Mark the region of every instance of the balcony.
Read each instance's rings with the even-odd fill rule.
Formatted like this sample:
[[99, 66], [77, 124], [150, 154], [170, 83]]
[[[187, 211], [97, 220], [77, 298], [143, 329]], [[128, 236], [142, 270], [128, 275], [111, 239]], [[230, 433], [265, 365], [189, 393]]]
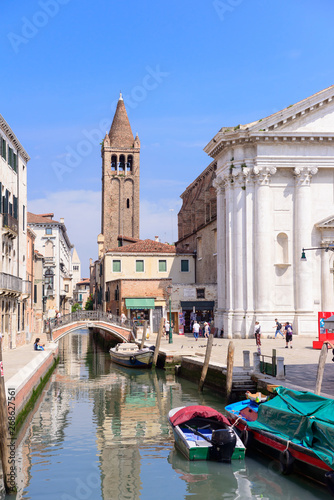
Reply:
[[11, 295], [11, 294], [16, 295], [18, 295], [22, 293], [23, 286], [22, 283], [22, 279], [18, 277], [8, 274], [4, 273], [0, 273], [0, 294]]
[[8, 214], [2, 214], [2, 226], [4, 230], [4, 234], [13, 239], [17, 237], [18, 231], [18, 220], [13, 217], [12, 215]]
[[45, 266], [47, 267], [51, 267], [56, 265], [55, 257], [44, 257]]

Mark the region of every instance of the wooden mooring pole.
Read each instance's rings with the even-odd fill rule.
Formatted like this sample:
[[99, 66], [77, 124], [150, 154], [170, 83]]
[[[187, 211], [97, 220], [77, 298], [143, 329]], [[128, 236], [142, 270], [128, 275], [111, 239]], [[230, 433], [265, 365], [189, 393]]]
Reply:
[[155, 365], [156, 366], [159, 353], [161, 337], [162, 337], [163, 332], [164, 318], [161, 318], [160, 323], [158, 334], [157, 336], [155, 348], [153, 360], [153, 365]]
[[316, 383], [315, 394], [320, 395], [323, 377], [326, 360], [327, 356], [328, 350], [327, 344], [323, 344], [319, 357], [318, 367], [317, 372]]
[[199, 391], [202, 391], [205, 381], [208, 369], [211, 354], [213, 341], [214, 336], [210, 332], [209, 338], [207, 344], [206, 352], [203, 366], [200, 380], [198, 388]]
[[141, 341], [140, 348], [141, 350], [144, 346], [145, 340], [146, 340], [147, 324], [147, 320], [145, 320], [144, 323], [143, 329], [143, 333]]
[[226, 392], [227, 400], [229, 401], [231, 396], [232, 390], [233, 375], [234, 353], [234, 345], [232, 341], [230, 341], [228, 346], [227, 361], [226, 385]]
[[[2, 353], [2, 341], [0, 338], [0, 417], [0, 452], [4, 481], [4, 486], [7, 493], [13, 493], [16, 489], [15, 481], [16, 475], [16, 469], [15, 456], [16, 452], [15, 447], [15, 439], [12, 439], [9, 433], [9, 416], [7, 406], [7, 400], [5, 390], [5, 386], [3, 370]], [[15, 426], [15, 415], [13, 418], [13, 433]], [[14, 469], [11, 469], [11, 462], [13, 465]]]

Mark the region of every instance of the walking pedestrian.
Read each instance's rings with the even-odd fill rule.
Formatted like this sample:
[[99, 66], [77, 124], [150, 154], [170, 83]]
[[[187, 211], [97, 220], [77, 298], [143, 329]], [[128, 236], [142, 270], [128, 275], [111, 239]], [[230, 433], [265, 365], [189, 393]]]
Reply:
[[285, 348], [288, 348], [289, 346], [289, 341], [290, 343], [290, 348], [292, 348], [292, 335], [293, 331], [292, 326], [289, 322], [286, 322], [285, 325], [284, 329], [285, 331], [286, 344]]
[[210, 332], [210, 328], [208, 323], [206, 321], [204, 324], [204, 337], [209, 338]]
[[193, 334], [196, 341], [198, 340], [199, 333], [200, 327], [199, 323], [195, 319], [193, 326]]
[[282, 337], [283, 338], [284, 338], [284, 334], [282, 332], [282, 324], [277, 320], [279, 319], [275, 318], [275, 324], [274, 328], [276, 328], [275, 335], [275, 339], [276, 339], [278, 332]]
[[254, 333], [256, 341], [257, 349], [258, 354], [261, 355], [261, 327], [258, 321], [256, 321], [255, 324], [254, 329]]

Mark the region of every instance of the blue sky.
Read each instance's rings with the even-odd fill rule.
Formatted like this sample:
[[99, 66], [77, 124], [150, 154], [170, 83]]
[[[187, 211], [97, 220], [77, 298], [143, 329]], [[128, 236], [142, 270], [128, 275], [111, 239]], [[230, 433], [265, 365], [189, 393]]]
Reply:
[[0, 47], [1, 60], [0, 79], [1, 112], [31, 157], [28, 167], [28, 210], [38, 213], [53, 211], [57, 220], [64, 216], [71, 241], [76, 247], [82, 262], [84, 276], [88, 276], [88, 259], [97, 257], [97, 236], [100, 232], [101, 162], [99, 142], [110, 127], [120, 90], [123, 94], [133, 132], [138, 132], [141, 142], [141, 238], [152, 238], [158, 234], [162, 241], [171, 241], [177, 238], [177, 213], [181, 205], [180, 194], [211, 161], [202, 149], [221, 127], [250, 122], [273, 113], [334, 83], [333, 52], [334, 32], [332, 26], [334, 7], [332, 0], [279, 0], [172, 0], [168, 2], [120, 0], [29, 0], [16, 0], [2, 4]]

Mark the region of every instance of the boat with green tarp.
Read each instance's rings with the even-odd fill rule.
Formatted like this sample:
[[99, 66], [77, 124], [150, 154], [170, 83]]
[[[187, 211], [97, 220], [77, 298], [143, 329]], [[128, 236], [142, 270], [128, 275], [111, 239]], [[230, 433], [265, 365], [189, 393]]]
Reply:
[[228, 405], [225, 409], [231, 423], [239, 430], [241, 438], [247, 448], [254, 448], [279, 461], [282, 473], [287, 474], [294, 472], [301, 474], [328, 486], [330, 492], [334, 495], [334, 400], [320, 396], [307, 391], [298, 391], [278, 386], [275, 391], [275, 396], [267, 402], [259, 404], [249, 399]]

